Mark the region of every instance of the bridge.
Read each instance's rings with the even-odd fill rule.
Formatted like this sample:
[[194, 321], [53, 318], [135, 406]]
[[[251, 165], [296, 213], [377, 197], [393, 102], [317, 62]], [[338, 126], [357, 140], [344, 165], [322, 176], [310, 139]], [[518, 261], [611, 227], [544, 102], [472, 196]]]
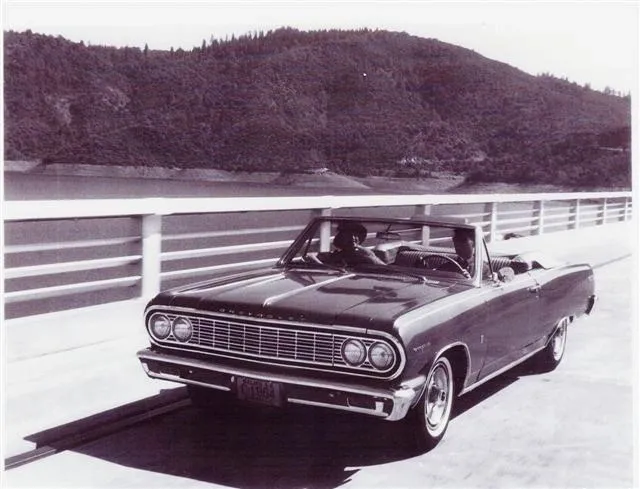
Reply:
[[[147, 343], [141, 319], [145, 301], [163, 287], [207, 276], [271, 264], [312, 215], [392, 215], [437, 214], [458, 215], [482, 226], [491, 250], [543, 249], [566, 261], [591, 263], [596, 269], [597, 284], [602, 301], [593, 317], [587, 319], [591, 340], [596, 344], [603, 329], [616, 332], [612, 365], [623, 370], [612, 382], [631, 388], [630, 317], [632, 278], [613, 275], [611, 270], [631, 267], [634, 248], [631, 193], [540, 194], [476, 196], [462, 195], [424, 196], [291, 197], [268, 199], [133, 199], [125, 201], [5, 202], [5, 320], [6, 366], [5, 455], [8, 466], [20, 466], [28, 458], [37, 459], [139, 421], [186, 403], [182, 387], [145, 378], [134, 354]], [[630, 478], [624, 448], [618, 448], [623, 458], [616, 466], [623, 487]], [[26, 466], [12, 471], [16, 480], [30, 480]], [[631, 429], [631, 411], [614, 425]], [[506, 233], [518, 233], [519, 239], [501, 240]], [[603, 441], [599, 432], [592, 441], [594, 446]], [[595, 348], [582, 340], [592, 357]], [[617, 328], [602, 323], [606, 320], [619, 323]], [[602, 306], [609, 316], [597, 318]]]
[[153, 297], [161, 288], [208, 276], [273, 264], [313, 215], [372, 215], [381, 214], [405, 217], [417, 214], [451, 215], [465, 218], [472, 223], [483, 227], [487, 242], [494, 243], [507, 233], [528, 236], [629, 221], [632, 214], [631, 192], [606, 193], [474, 195], [404, 195], [255, 198], [126, 199], [46, 201], [13, 201], [5, 203], [3, 211], [5, 232], [5, 318], [12, 318], [106, 302]]

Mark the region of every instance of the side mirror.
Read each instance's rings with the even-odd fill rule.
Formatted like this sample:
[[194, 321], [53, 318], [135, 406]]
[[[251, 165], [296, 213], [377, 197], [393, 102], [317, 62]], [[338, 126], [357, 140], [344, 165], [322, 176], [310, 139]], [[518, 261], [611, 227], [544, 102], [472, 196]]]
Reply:
[[502, 282], [507, 283], [513, 280], [515, 276], [515, 272], [514, 272], [513, 268], [506, 266], [508, 267], [503, 267], [497, 272], [498, 280]]

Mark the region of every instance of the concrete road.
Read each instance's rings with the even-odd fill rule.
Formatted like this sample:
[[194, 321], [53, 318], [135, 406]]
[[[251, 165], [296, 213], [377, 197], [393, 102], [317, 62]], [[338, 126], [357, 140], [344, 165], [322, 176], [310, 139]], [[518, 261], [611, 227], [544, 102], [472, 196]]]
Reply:
[[488, 383], [459, 400], [454, 418], [442, 443], [428, 454], [416, 454], [407, 449], [396, 424], [366, 418], [307, 409], [274, 412], [243, 409], [208, 418], [191, 406], [72, 450], [5, 472], [5, 487], [181, 487], [296, 488], [300, 487], [399, 488], [415, 487], [496, 488], [621, 488], [634, 487], [634, 448], [633, 398], [635, 334], [633, 261], [629, 257], [595, 269], [600, 299], [593, 314], [571, 326], [566, 357], [555, 372], [532, 376], [522, 367]]

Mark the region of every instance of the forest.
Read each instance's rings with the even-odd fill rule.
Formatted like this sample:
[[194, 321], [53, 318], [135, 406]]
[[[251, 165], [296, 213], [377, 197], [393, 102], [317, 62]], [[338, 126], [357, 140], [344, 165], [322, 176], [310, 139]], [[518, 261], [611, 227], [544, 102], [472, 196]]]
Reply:
[[404, 33], [370, 29], [305, 31], [283, 28], [267, 32], [254, 32], [224, 40], [210, 38], [191, 50], [96, 46], [31, 32], [4, 32], [5, 160], [40, 160], [43, 165], [56, 163], [145, 166], [293, 173], [326, 169], [342, 175], [423, 178], [443, 171], [465, 176], [468, 182], [551, 183], [575, 187], [628, 189], [631, 185], [631, 95], [598, 90], [547, 74], [531, 75], [465, 48]]

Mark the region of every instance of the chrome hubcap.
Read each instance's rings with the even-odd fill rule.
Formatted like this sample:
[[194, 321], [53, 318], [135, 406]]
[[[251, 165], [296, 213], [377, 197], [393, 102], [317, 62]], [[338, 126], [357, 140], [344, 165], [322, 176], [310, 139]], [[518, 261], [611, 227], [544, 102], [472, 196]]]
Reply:
[[563, 319], [559, 325], [553, 337], [552, 342], [552, 346], [553, 356], [554, 360], [558, 360], [562, 357], [565, 347], [566, 342], [567, 320]]
[[448, 371], [443, 365], [438, 365], [433, 372], [426, 393], [426, 415], [427, 427], [432, 431], [437, 431], [441, 423], [447, 419], [450, 405], [449, 401], [449, 397], [451, 393], [451, 383]]

